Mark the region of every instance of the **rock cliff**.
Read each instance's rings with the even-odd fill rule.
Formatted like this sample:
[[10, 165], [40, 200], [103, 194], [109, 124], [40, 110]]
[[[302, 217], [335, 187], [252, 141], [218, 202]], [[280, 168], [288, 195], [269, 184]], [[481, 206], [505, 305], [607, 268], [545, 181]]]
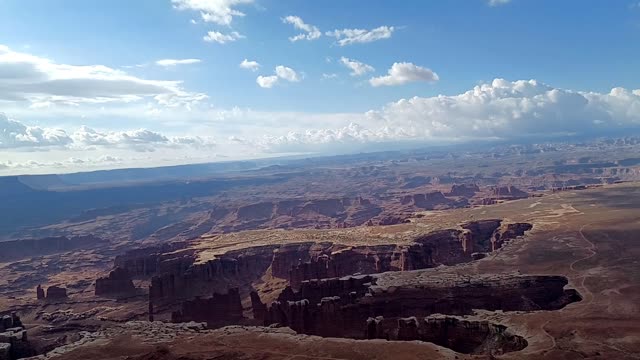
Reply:
[[120, 268], [118, 267], [109, 273], [107, 277], [97, 279], [95, 285], [95, 296], [128, 296], [136, 294], [136, 289], [129, 273], [126, 269]]

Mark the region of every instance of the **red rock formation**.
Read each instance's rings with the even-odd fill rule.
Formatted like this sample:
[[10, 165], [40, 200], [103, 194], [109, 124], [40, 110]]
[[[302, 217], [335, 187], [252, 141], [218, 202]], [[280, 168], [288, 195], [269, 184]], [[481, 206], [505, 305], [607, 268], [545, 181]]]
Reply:
[[250, 295], [252, 310], [254, 319], [264, 322], [266, 316], [267, 310], [267, 306], [261, 300], [257, 292], [251, 290]]
[[[415, 317], [393, 319], [389, 320], [379, 317], [375, 320], [367, 320], [367, 334], [371, 338], [384, 338], [394, 340], [410, 341], [419, 340], [434, 343], [451, 349], [457, 352], [468, 354], [485, 354], [498, 355], [524, 349], [529, 343], [520, 336], [511, 333], [505, 326], [484, 321], [472, 321], [450, 316], [432, 316], [419, 319]], [[375, 326], [375, 331], [369, 330]]]
[[450, 196], [467, 197], [467, 198], [472, 197], [481, 189], [475, 184], [462, 184], [460, 185], [454, 184], [451, 189], [449, 193], [446, 193], [446, 196]]
[[212, 297], [207, 299], [195, 298], [195, 299], [182, 302], [181, 310], [172, 313], [171, 322], [187, 322], [191, 321], [202, 322], [206, 322], [211, 327], [238, 323], [243, 317], [241, 300], [238, 288], [228, 289], [227, 294], [220, 294], [214, 293]]
[[496, 197], [502, 199], [506, 199], [510, 200], [528, 198], [529, 194], [519, 189], [514, 186], [501, 186], [493, 189], [492, 193]]
[[353, 277], [302, 282], [299, 292], [288, 288], [269, 307], [265, 321], [266, 325], [277, 323], [283, 326], [289, 326], [297, 332], [316, 335], [361, 338], [371, 333], [387, 333], [387, 337], [414, 338], [420, 336], [419, 327], [412, 327], [409, 323], [400, 335], [392, 335], [386, 323], [372, 324], [370, 318], [381, 317], [385, 319], [394, 319], [411, 316], [423, 317], [438, 313], [442, 314], [461, 315], [471, 314], [474, 309], [520, 311], [550, 310], [562, 308], [567, 304], [582, 299], [575, 290], [563, 290], [568, 280], [560, 276], [525, 276], [505, 275], [481, 276], [471, 279], [455, 277], [447, 278], [422, 279], [419, 284], [413, 285], [398, 283], [393, 288], [374, 284], [386, 275], [380, 274], [375, 276]]
[[[164, 269], [160, 274], [152, 278], [150, 290], [150, 299], [161, 302], [206, 295], [208, 291], [224, 291], [230, 287], [238, 287], [248, 285], [261, 277], [269, 267], [274, 277], [288, 280], [295, 290], [304, 280], [339, 277], [357, 274], [372, 274], [390, 271], [407, 271], [437, 266], [441, 264], [450, 265], [473, 261], [472, 253], [492, 251], [492, 234], [501, 224], [500, 220], [482, 220], [461, 225], [464, 230], [452, 229], [433, 232], [415, 239], [414, 244], [405, 245], [348, 246], [333, 244], [328, 242], [316, 243], [311, 242], [253, 247], [227, 253], [209, 262], [194, 264], [194, 255], [184, 255], [179, 251], [174, 251], [167, 255], [159, 256], [158, 268]], [[503, 240], [504, 235], [496, 235]]]
[[[115, 267], [125, 269], [132, 277], [141, 276], [143, 277], [153, 275], [164, 270], [161, 264], [166, 257], [162, 254], [172, 253], [178, 250], [186, 248], [186, 242], [173, 242], [171, 243], [127, 251], [125, 254], [116, 256], [114, 263]], [[170, 267], [165, 264], [165, 268]]]
[[445, 209], [450, 207], [456, 202], [452, 200], [445, 197], [440, 191], [434, 191], [424, 194], [405, 195], [401, 200], [401, 205], [409, 205], [414, 206], [420, 209], [430, 210], [437, 209]]
[[488, 220], [483, 220], [468, 222], [460, 226], [464, 229], [467, 230], [470, 238], [470, 244], [465, 245], [465, 249], [469, 250], [472, 252], [486, 252], [491, 251], [492, 247], [491, 243], [492, 237], [497, 228], [501, 225], [502, 221], [498, 219], [490, 219]]
[[45, 299], [45, 293], [40, 284], [36, 287], [37, 299], [40, 300]]
[[47, 288], [46, 293], [46, 299], [49, 300], [63, 300], [67, 299], [67, 292], [66, 288], [59, 287], [54, 285]]
[[207, 292], [222, 292], [230, 288], [249, 284], [260, 278], [271, 265], [274, 257], [273, 253], [277, 246], [260, 246], [229, 252], [215, 259], [202, 263], [194, 264], [192, 259], [182, 259], [178, 261], [179, 265], [152, 278], [149, 293], [151, 301], [158, 302], [172, 301], [176, 299], [187, 299], [196, 296], [201, 296]]
[[119, 267], [109, 273], [107, 277], [97, 279], [95, 286], [95, 296], [122, 296], [133, 295], [136, 293], [136, 289], [127, 270]]
[[508, 224], [502, 224], [499, 228], [495, 230], [491, 238], [491, 251], [494, 251], [502, 247], [504, 243], [517, 237], [523, 236], [525, 232], [530, 230], [532, 227], [532, 225], [528, 223], [512, 223]]
[[0, 316], [0, 359], [5, 360], [19, 359], [36, 355], [35, 349], [28, 340], [27, 332], [24, 328], [19, 316], [14, 312], [10, 313], [12, 314]]

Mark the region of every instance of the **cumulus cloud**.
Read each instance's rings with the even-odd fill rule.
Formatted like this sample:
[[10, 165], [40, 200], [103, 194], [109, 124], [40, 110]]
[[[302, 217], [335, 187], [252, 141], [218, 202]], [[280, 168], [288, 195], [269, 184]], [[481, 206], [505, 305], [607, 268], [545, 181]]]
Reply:
[[256, 71], [260, 68], [261, 65], [256, 61], [249, 61], [249, 60], [245, 58], [238, 66], [244, 69], [250, 70], [255, 72]]
[[282, 19], [283, 22], [289, 24], [293, 25], [295, 29], [305, 32], [288, 38], [291, 42], [295, 42], [301, 40], [314, 40], [320, 38], [322, 34], [320, 30], [315, 26], [306, 23], [299, 17], [290, 15]]
[[4, 114], [0, 112], [0, 148], [36, 147], [43, 146], [63, 146], [71, 143], [73, 141], [64, 130], [55, 128], [45, 128], [37, 126], [27, 126], [15, 120], [10, 119]]
[[340, 60], [342, 64], [351, 70], [350, 76], [360, 76], [365, 74], [368, 72], [372, 72], [376, 70], [373, 67], [367, 64], [357, 61], [358, 60], [349, 59], [345, 57], [341, 57]]
[[488, 3], [489, 6], [498, 6], [506, 4], [511, 2], [511, 0], [489, 0]]
[[338, 29], [324, 33], [328, 36], [336, 38], [338, 45], [343, 46], [359, 43], [367, 43], [383, 39], [387, 39], [391, 37], [395, 29], [393, 26], [381, 26], [372, 30], [360, 29]]
[[277, 76], [282, 79], [286, 80], [290, 82], [296, 82], [300, 81], [300, 78], [296, 71], [291, 68], [285, 66], [279, 65], [280, 66], [276, 66], [275, 71]]
[[45, 107], [53, 104], [76, 105], [83, 103], [97, 104], [111, 102], [132, 102], [141, 100], [147, 97], [172, 97], [176, 103], [182, 101], [189, 102], [207, 97], [203, 94], [193, 93], [183, 90], [180, 81], [148, 80], [130, 75], [122, 71], [102, 65], [84, 65], [80, 66], [56, 63], [46, 58], [14, 51], [6, 46], [0, 45], [0, 100], [19, 102], [24, 101], [31, 102], [34, 108]]
[[640, 92], [617, 88], [606, 94], [574, 91], [555, 88], [535, 80], [510, 82], [503, 79], [495, 79], [490, 83], [477, 86], [465, 93], [453, 96], [440, 96], [424, 98], [416, 97], [389, 104], [380, 111], [370, 112], [368, 115], [385, 123], [386, 126], [399, 126], [410, 136], [433, 138], [495, 138], [512, 139], [525, 136], [542, 135], [596, 134], [602, 131], [631, 126], [640, 127]]
[[253, 0], [171, 0], [175, 8], [181, 10], [190, 10], [199, 12], [203, 21], [216, 23], [216, 24], [229, 26], [232, 22], [234, 17], [242, 17], [246, 15], [236, 8], [239, 6], [253, 3]]
[[402, 85], [411, 82], [416, 82], [420, 81], [425, 82], [434, 82], [439, 80], [438, 75], [430, 69], [404, 62], [402, 63], [394, 63], [388, 71], [388, 75], [378, 77], [374, 77], [369, 80], [370, 84], [375, 87], [382, 86], [391, 86]]
[[275, 69], [275, 75], [267, 76], [258, 76], [256, 81], [259, 86], [263, 88], [272, 88], [280, 79], [285, 80], [291, 82], [300, 82], [300, 77], [297, 72], [293, 69], [282, 65], [278, 65]]
[[84, 149], [95, 146], [129, 148], [136, 149], [137, 146], [148, 145], [180, 146], [184, 145], [198, 147], [207, 146], [214, 146], [215, 142], [212, 137], [186, 136], [171, 137], [146, 129], [140, 129], [125, 131], [99, 131], [84, 125], [72, 132], [68, 132], [62, 129], [26, 125], [16, 120], [10, 119], [4, 114], [0, 113], [0, 148], [7, 149], [16, 149], [20, 148], [31, 149], [50, 147], [73, 149]]
[[189, 59], [166, 59], [158, 60], [154, 63], [157, 65], [165, 67], [172, 67], [178, 65], [184, 65], [200, 63], [202, 61], [199, 59], [195, 59], [191, 58]]
[[214, 31], [209, 31], [203, 38], [204, 41], [209, 42], [216, 42], [220, 44], [224, 44], [229, 42], [233, 42], [246, 37], [238, 33], [239, 32], [234, 31], [228, 34], [224, 34], [220, 32]]
[[278, 80], [278, 76], [277, 75], [267, 76], [262, 76], [262, 75], [257, 77], [256, 81], [259, 86], [263, 88], [271, 88], [276, 84]]
[[[464, 93], [450, 96], [416, 97], [390, 103], [378, 110], [372, 110], [354, 117], [347, 127], [320, 127], [306, 130], [290, 131], [280, 135], [270, 134], [252, 140], [256, 146], [267, 152], [308, 152], [347, 151], [368, 146], [371, 150], [376, 149], [375, 144], [393, 146], [412, 144], [464, 142], [483, 140], [508, 140], [517, 141], [527, 137], [546, 138], [557, 136], [597, 136], [605, 133], [640, 128], [640, 90], [616, 88], [607, 93], [582, 92], [556, 88], [534, 80], [521, 80], [512, 82], [502, 79], [495, 79], [490, 83], [479, 85]], [[313, 121], [327, 125], [327, 119]]]

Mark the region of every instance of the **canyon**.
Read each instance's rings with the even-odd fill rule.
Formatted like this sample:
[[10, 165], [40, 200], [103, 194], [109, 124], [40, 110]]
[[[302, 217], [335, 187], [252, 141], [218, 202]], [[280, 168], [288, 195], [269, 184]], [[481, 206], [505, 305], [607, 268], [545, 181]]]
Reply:
[[[509, 147], [490, 152], [389, 153], [311, 160], [196, 178], [176, 183], [171, 178], [157, 187], [178, 197], [162, 200], [148, 188], [114, 207], [96, 199], [96, 208], [83, 208], [81, 198], [105, 192], [121, 199], [144, 183], [111, 185], [55, 182], [46, 177], [4, 180], [16, 195], [69, 198], [75, 210], [61, 209], [61, 219], [20, 227], [5, 223], [0, 239], [0, 360], [37, 355], [41, 359], [109, 359], [111, 353], [143, 359], [196, 359], [204, 352], [223, 358], [294, 358], [298, 357], [475, 359], [638, 358], [638, 329], [637, 245], [640, 163], [632, 156], [639, 143], [628, 141], [618, 144], [533, 146]], [[9, 203], [17, 204], [11, 194], [0, 194]]]

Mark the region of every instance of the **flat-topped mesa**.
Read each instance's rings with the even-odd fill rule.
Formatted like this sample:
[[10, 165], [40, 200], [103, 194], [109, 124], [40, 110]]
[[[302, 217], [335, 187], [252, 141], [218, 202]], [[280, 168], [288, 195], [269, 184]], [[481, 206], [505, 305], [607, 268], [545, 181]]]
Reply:
[[187, 322], [191, 321], [202, 322], [206, 322], [209, 327], [213, 327], [236, 324], [243, 319], [243, 310], [238, 288], [232, 288], [225, 294], [214, 293], [212, 297], [205, 299], [197, 297], [195, 299], [182, 302], [180, 310], [172, 313], [171, 318], [171, 322]]
[[463, 223], [460, 228], [435, 231], [415, 238], [413, 243], [405, 244], [367, 245], [351, 246], [329, 242], [304, 242], [275, 245], [255, 246], [223, 253], [208, 261], [197, 261], [197, 255], [193, 249], [189, 252], [178, 250], [158, 256], [157, 268], [163, 270], [151, 279], [150, 300], [160, 303], [177, 299], [187, 299], [197, 296], [205, 296], [211, 292], [224, 292], [230, 287], [244, 287], [261, 278], [269, 268], [273, 277], [288, 280], [293, 289], [298, 289], [302, 282], [308, 280], [340, 277], [358, 274], [372, 274], [390, 271], [405, 271], [423, 269], [442, 265], [452, 265], [472, 261], [478, 258], [477, 254], [492, 251], [513, 237], [522, 235], [529, 227], [522, 225], [510, 227], [495, 219]]
[[46, 295], [45, 299], [49, 301], [56, 300], [65, 300], [68, 298], [67, 293], [67, 289], [62, 287], [57, 286], [53, 285], [55, 286], [49, 286], [46, 291]]
[[507, 186], [500, 186], [493, 189], [492, 192], [493, 196], [499, 199], [510, 200], [529, 198], [529, 194], [526, 192], [521, 190], [514, 186], [509, 185]]
[[[414, 316], [425, 317], [433, 314], [466, 315], [472, 314], [474, 309], [516, 311], [557, 310], [582, 298], [574, 289], [564, 290], [568, 280], [561, 276], [484, 275], [469, 280], [456, 276], [444, 277], [435, 275], [427, 278], [418, 277], [419, 272], [407, 274], [406, 279], [384, 279], [393, 273], [303, 282], [299, 291], [294, 291], [289, 287], [282, 292], [278, 299], [269, 306], [264, 321], [265, 325], [276, 324], [290, 327], [299, 333], [335, 337], [361, 338], [366, 336], [368, 318], [380, 316], [389, 319]], [[395, 285], [385, 285], [386, 280]]]
[[117, 267], [117, 268], [111, 271], [107, 277], [99, 278], [96, 280], [95, 287], [95, 296], [126, 296], [135, 295], [136, 289], [129, 273], [126, 269]]
[[467, 197], [473, 197], [476, 193], [480, 191], [480, 188], [475, 184], [459, 184], [461, 185], [454, 184], [449, 192], [445, 194], [446, 196]]
[[452, 207], [456, 203], [454, 200], [446, 198], [442, 192], [438, 191], [431, 191], [433, 192], [415, 194], [411, 195], [406, 195], [401, 199], [400, 203], [403, 205], [410, 205], [420, 209], [428, 210], [441, 209], [446, 209]]

